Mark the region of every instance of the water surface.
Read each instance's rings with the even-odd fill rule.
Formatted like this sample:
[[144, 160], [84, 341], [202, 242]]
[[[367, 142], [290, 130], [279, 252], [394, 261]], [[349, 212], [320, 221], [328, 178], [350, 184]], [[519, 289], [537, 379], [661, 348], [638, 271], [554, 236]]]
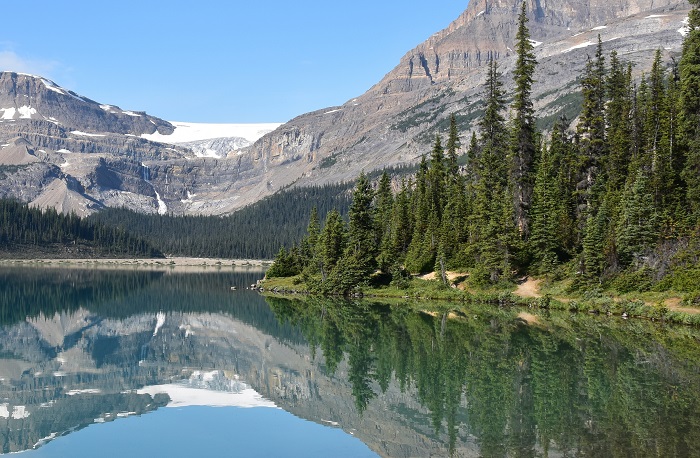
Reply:
[[697, 330], [644, 321], [552, 313], [538, 316], [534, 325], [518, 318], [519, 311], [481, 305], [383, 304], [312, 299], [267, 299], [245, 288], [262, 276], [262, 271], [225, 269], [183, 274], [164, 271], [0, 268], [0, 418], [3, 453], [23, 451], [25, 456], [183, 456], [221, 454], [228, 456], [464, 456], [503, 457], [568, 456], [700, 456], [700, 439], [695, 433], [700, 422], [700, 342]]

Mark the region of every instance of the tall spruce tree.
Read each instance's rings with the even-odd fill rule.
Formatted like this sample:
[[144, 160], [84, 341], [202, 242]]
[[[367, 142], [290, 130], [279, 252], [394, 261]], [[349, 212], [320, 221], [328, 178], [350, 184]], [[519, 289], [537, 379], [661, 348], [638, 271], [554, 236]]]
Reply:
[[534, 54], [534, 48], [527, 25], [526, 2], [523, 0], [518, 21], [518, 30], [516, 36], [516, 50], [517, 58], [514, 72], [515, 90], [512, 107], [514, 113], [512, 129], [511, 152], [513, 160], [511, 173], [515, 192], [514, 199], [516, 223], [521, 236], [525, 240], [529, 237], [529, 210], [531, 205], [533, 181], [533, 168], [537, 148], [536, 127], [534, 109], [532, 101], [532, 89], [536, 60]]
[[533, 193], [533, 202], [531, 215], [532, 221], [531, 225], [530, 250], [534, 263], [540, 272], [548, 272], [561, 261], [560, 256], [565, 250], [565, 241], [572, 225], [572, 221], [568, 218], [567, 205], [570, 199], [567, 193], [565, 167], [566, 142], [563, 124], [560, 120], [555, 126], [549, 148], [543, 147], [538, 164]]
[[587, 62], [581, 84], [582, 88], [583, 101], [582, 110], [578, 126], [578, 132], [580, 139], [580, 146], [582, 169], [582, 198], [588, 211], [594, 203], [593, 191], [599, 173], [606, 148], [606, 134], [605, 111], [606, 96], [605, 85], [605, 67], [600, 36], [598, 36], [598, 43], [596, 51], [596, 59]]
[[474, 160], [474, 181], [472, 186], [473, 198], [466, 256], [474, 259], [474, 264], [478, 273], [474, 278], [478, 281], [496, 282], [511, 274], [513, 235], [516, 230], [513, 208], [512, 190], [509, 178], [509, 167], [507, 159], [508, 143], [507, 131], [504, 117], [505, 103], [500, 72], [495, 61], [490, 61], [484, 90], [486, 104], [484, 114], [479, 123], [481, 133], [478, 156]]
[[458, 154], [458, 150], [460, 146], [459, 135], [455, 115], [453, 112], [450, 117], [450, 125], [448, 139], [446, 146], [447, 151], [446, 170], [448, 181], [453, 182], [457, 177], [459, 173]]
[[317, 258], [319, 262], [319, 269], [322, 277], [322, 281], [325, 282], [329, 273], [333, 270], [342, 256], [345, 250], [346, 240], [346, 227], [341, 215], [335, 208], [328, 213], [321, 233], [319, 237], [319, 242], [317, 246]]
[[411, 188], [411, 184], [402, 178], [401, 187], [395, 198], [392, 213], [391, 223], [392, 225], [392, 251], [395, 256], [395, 262], [398, 264], [404, 260], [410, 245], [413, 233], [413, 211], [411, 207], [412, 197]]
[[394, 199], [393, 193], [391, 187], [391, 179], [385, 170], [381, 176], [375, 197], [375, 218], [376, 236], [378, 247], [377, 263], [380, 269], [384, 272], [388, 272], [396, 255], [393, 250], [392, 218]]
[[608, 154], [604, 161], [603, 172], [609, 189], [621, 189], [624, 185], [627, 175], [630, 159], [632, 121], [631, 116], [632, 110], [631, 89], [631, 73], [618, 58], [617, 51], [612, 51], [610, 58], [610, 68], [606, 82], [606, 86], [608, 102], [606, 106], [605, 117], [607, 124]]
[[412, 196], [413, 218], [413, 233], [407, 253], [405, 263], [408, 270], [412, 272], [423, 273], [431, 271], [435, 264], [435, 249], [437, 233], [435, 223], [437, 216], [433, 210], [434, 194], [431, 190], [431, 168], [425, 156], [423, 156], [416, 177], [415, 189]]
[[358, 285], [367, 281], [377, 266], [376, 257], [378, 248], [376, 238], [374, 199], [374, 192], [367, 175], [363, 171], [358, 178], [353, 191], [352, 200], [348, 215], [349, 219], [345, 251], [331, 274], [332, 280], [330, 287], [336, 292], [346, 294]]

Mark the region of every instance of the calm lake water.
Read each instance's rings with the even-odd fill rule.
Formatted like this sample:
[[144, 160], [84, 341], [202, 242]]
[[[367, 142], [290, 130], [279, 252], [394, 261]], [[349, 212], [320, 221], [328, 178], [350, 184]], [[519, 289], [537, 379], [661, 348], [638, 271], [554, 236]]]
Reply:
[[700, 333], [695, 329], [634, 320], [551, 313], [539, 316], [535, 325], [517, 318], [520, 311], [473, 304], [460, 308], [443, 304], [382, 304], [312, 299], [297, 300], [267, 299], [245, 288], [264, 274], [255, 270], [214, 270], [198, 273], [167, 271], [36, 268], [0, 268], [0, 432], [3, 453], [20, 452], [26, 457], [151, 456], [415, 457], [432, 456], [496, 457], [633, 457], [700, 457]]

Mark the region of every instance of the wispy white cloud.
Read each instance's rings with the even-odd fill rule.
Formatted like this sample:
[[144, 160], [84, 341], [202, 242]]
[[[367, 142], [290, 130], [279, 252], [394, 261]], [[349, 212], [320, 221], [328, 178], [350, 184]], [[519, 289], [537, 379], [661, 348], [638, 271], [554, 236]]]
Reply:
[[0, 71], [10, 71], [26, 73], [44, 76], [50, 78], [54, 72], [62, 67], [59, 62], [50, 60], [30, 59], [21, 56], [10, 50], [0, 51]]

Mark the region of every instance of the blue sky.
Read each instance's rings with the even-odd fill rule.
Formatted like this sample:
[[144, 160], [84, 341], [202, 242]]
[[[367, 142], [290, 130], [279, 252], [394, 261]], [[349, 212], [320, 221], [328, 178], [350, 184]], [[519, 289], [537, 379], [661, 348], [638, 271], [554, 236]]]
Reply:
[[59, 85], [102, 103], [117, 105], [124, 109], [139, 110], [172, 121], [209, 122], [284, 122], [302, 113], [340, 104], [363, 93], [393, 68], [404, 54], [436, 32], [446, 27], [466, 9], [468, 0], [398, 1], [358, 0], [343, 2], [304, 0], [290, 1], [264, 0], [243, 2], [227, 0], [172, 1], [148, 0], [97, 1], [93, 0], [4, 1], [0, 14], [3, 24], [0, 34], [0, 69], [37, 74], [52, 79]]

